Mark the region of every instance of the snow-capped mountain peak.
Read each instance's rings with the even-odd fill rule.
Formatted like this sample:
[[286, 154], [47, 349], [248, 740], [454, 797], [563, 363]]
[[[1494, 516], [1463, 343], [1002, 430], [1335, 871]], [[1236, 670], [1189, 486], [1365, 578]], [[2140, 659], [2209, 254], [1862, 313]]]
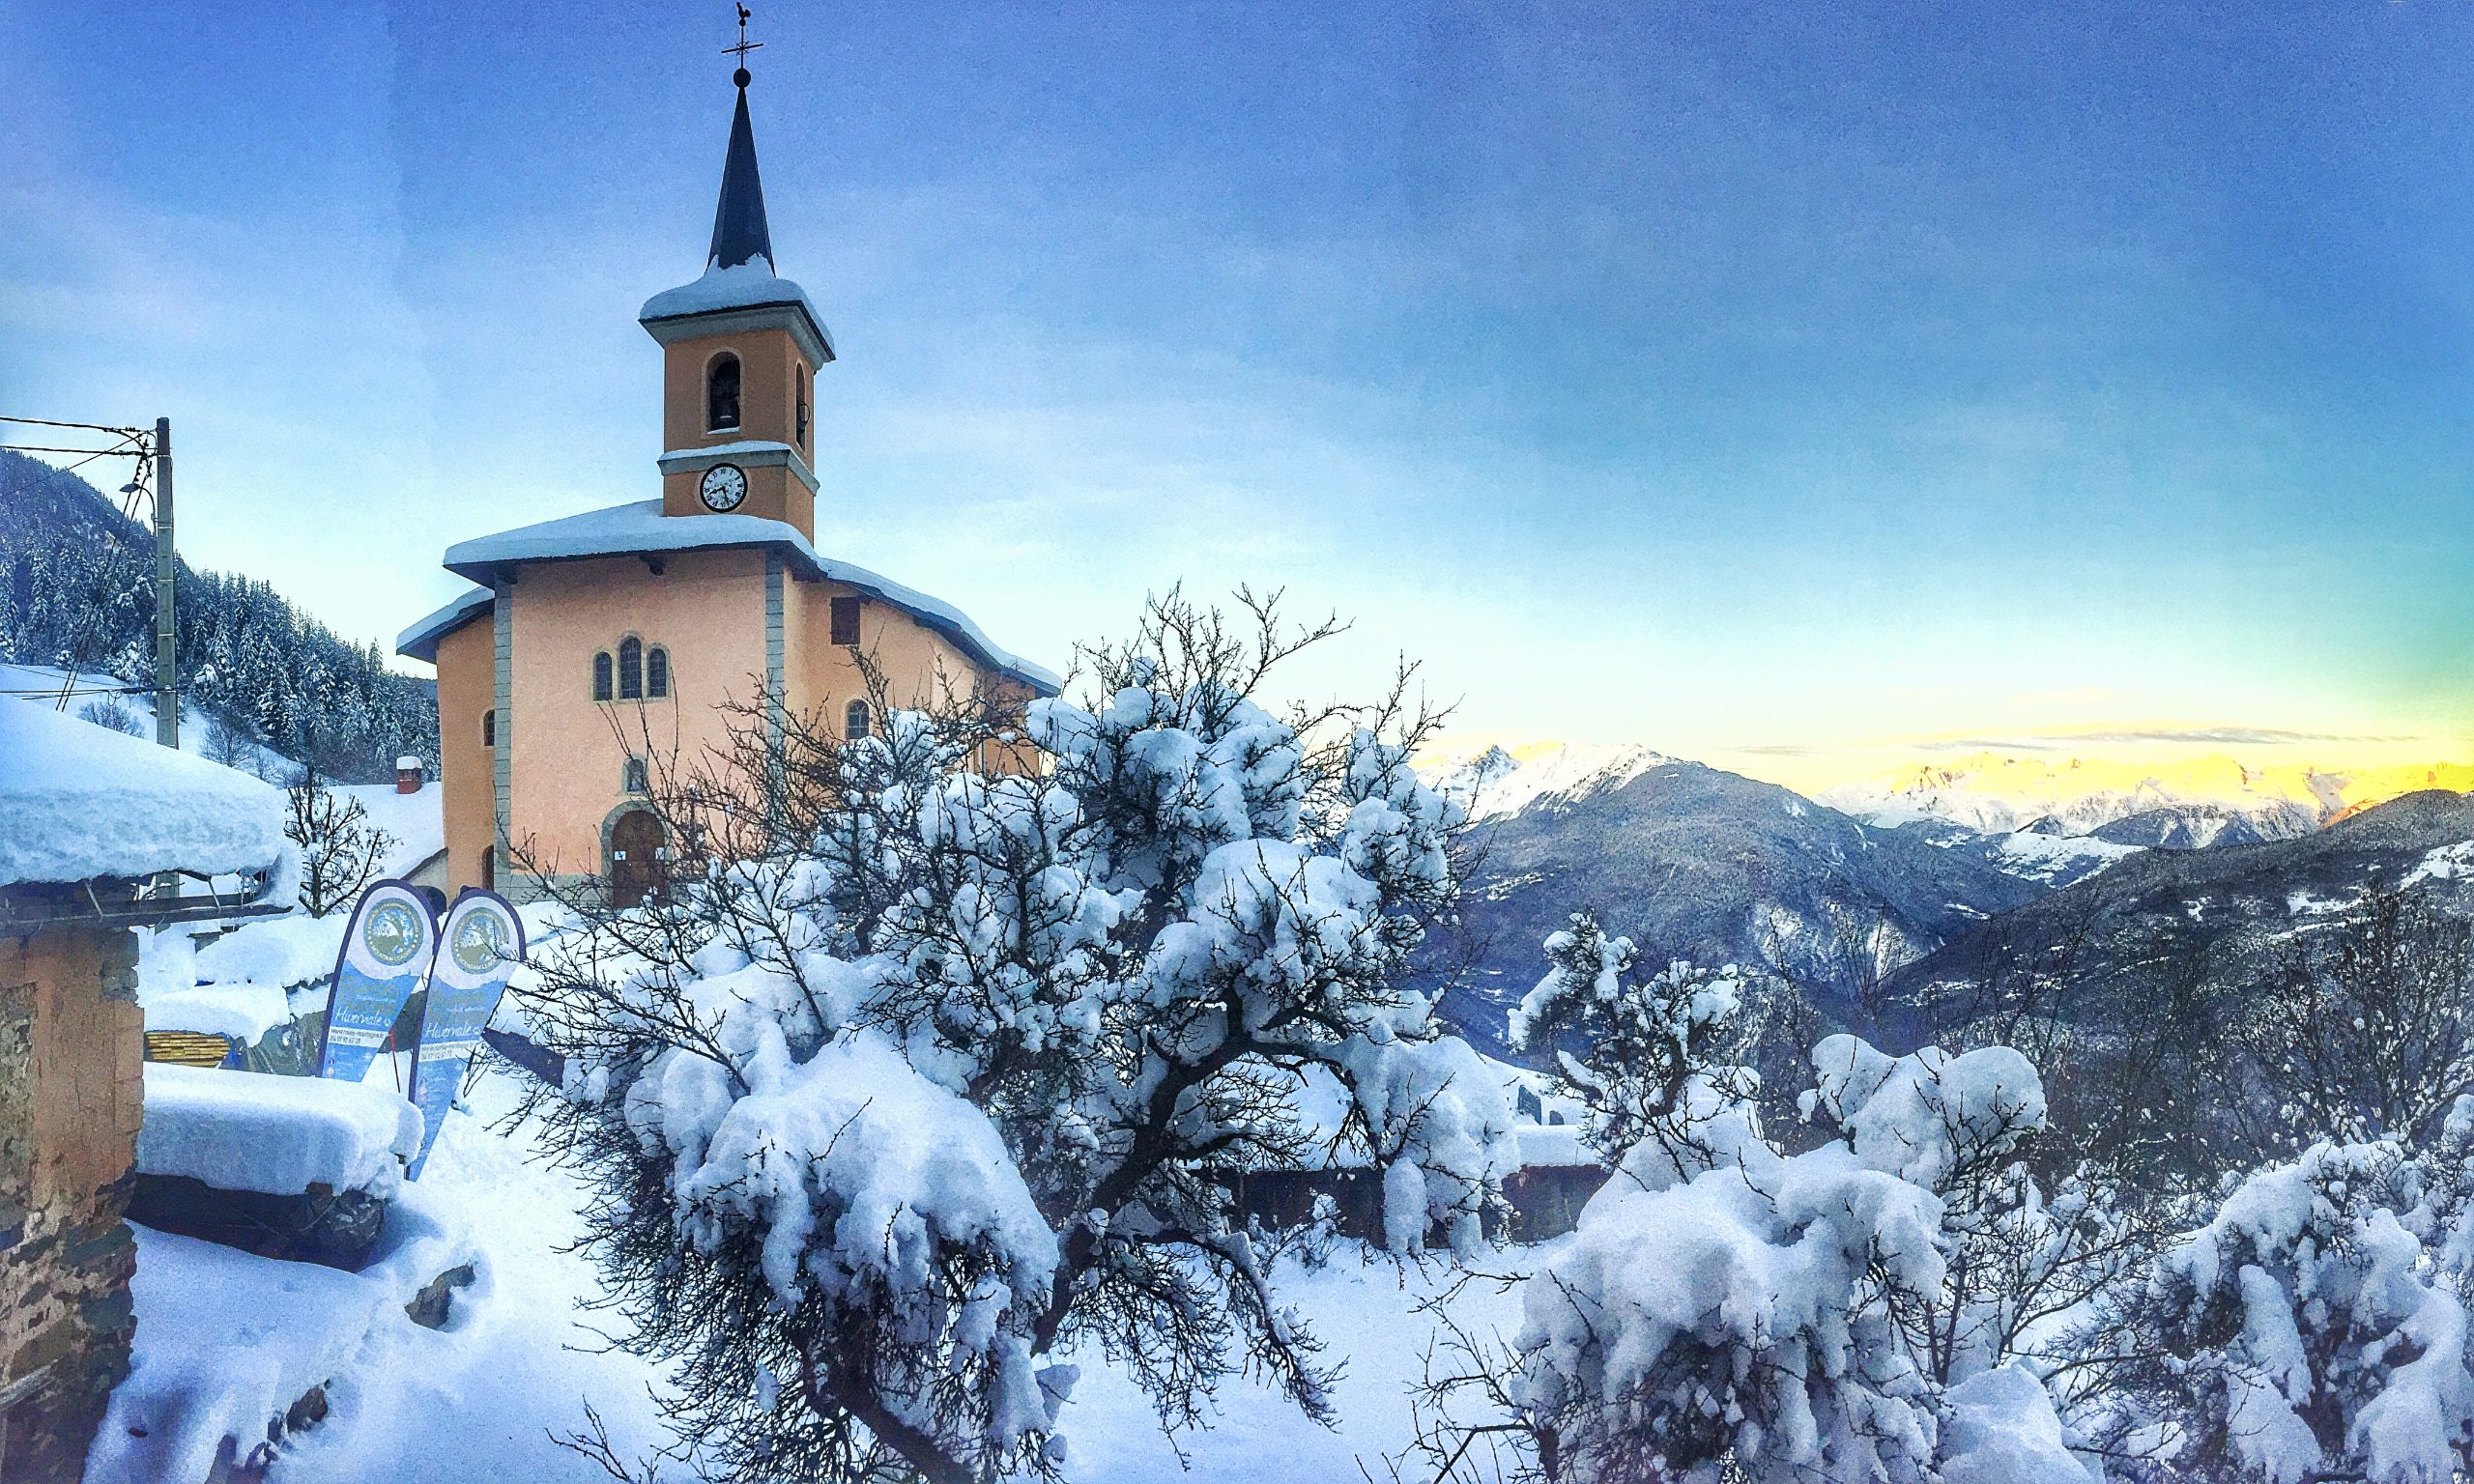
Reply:
[[2093, 835], [2121, 843], [2191, 846], [2251, 839], [2283, 839], [2311, 833], [2339, 814], [2422, 788], [2474, 788], [2474, 765], [2443, 764], [2328, 769], [2306, 765], [2255, 767], [2221, 753], [2162, 762], [2088, 757], [2028, 756], [1986, 752], [1911, 766], [1872, 781], [1827, 790], [1820, 801], [1869, 821], [1891, 826], [1926, 819], [1956, 823], [1984, 833], [2035, 832], [2068, 837]]
[[1623, 785], [1675, 759], [1640, 744], [1569, 743], [1549, 741], [1513, 746], [1489, 745], [1478, 753], [1444, 751], [1421, 760], [1420, 769], [1434, 786], [1462, 804], [1473, 818], [1510, 814], [1549, 796], [1576, 796]]

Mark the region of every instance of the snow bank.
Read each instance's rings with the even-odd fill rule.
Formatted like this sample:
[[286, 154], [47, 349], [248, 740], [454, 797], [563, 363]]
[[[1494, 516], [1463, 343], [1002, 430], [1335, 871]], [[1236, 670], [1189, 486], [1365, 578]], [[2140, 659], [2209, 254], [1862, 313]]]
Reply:
[[390, 836], [392, 842], [379, 864], [380, 874], [389, 877], [404, 877], [444, 847], [443, 784], [431, 780], [414, 793], [401, 793], [393, 784], [342, 785], [335, 792], [360, 802], [371, 823]]
[[265, 870], [284, 854], [282, 794], [268, 785], [245, 774], [30, 703], [0, 705], [0, 884], [82, 881], [96, 877], [143, 877], [168, 869], [222, 875]]
[[297, 914], [250, 921], [198, 949], [195, 959], [196, 982], [206, 985], [255, 985], [282, 988], [327, 980], [335, 968], [349, 922], [349, 914], [338, 912], [323, 919]]
[[393, 1090], [319, 1078], [279, 1076], [152, 1063], [146, 1065], [144, 1119], [137, 1146], [137, 1168], [142, 1174], [191, 1177], [218, 1188], [280, 1194], [302, 1194], [313, 1184], [390, 1197], [398, 1188], [400, 1160], [418, 1149], [423, 1127], [418, 1110]]
[[2015, 1362], [1976, 1375], [1946, 1392], [1939, 1484], [2101, 1484], [2102, 1474], [2072, 1457], [2047, 1389], [2033, 1375]]
[[[375, 1339], [416, 1332], [403, 1307], [424, 1285], [450, 1269], [476, 1260], [471, 1242], [408, 1193], [389, 1210], [387, 1238], [376, 1262], [359, 1273], [256, 1256], [217, 1244], [136, 1227], [137, 1258], [133, 1294], [137, 1322], [129, 1377], [115, 1389], [87, 1464], [87, 1484], [191, 1484], [209, 1477], [224, 1439], [234, 1439], [239, 1463], [262, 1446], [269, 1425], [310, 1389], [347, 1378], [356, 1365], [370, 1364]], [[231, 1079], [240, 1073], [199, 1073]]]

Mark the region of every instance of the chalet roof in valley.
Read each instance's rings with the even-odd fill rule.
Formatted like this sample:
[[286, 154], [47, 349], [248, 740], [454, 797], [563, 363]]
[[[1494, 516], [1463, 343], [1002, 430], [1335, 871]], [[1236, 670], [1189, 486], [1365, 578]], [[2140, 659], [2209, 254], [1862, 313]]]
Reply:
[[[488, 585], [498, 570], [529, 562], [734, 548], [770, 548], [783, 551], [800, 575], [845, 585], [896, 608], [950, 641], [968, 655], [1047, 696], [1057, 695], [1062, 681], [1053, 671], [997, 646], [959, 609], [857, 565], [819, 555], [804, 535], [786, 523], [741, 513], [666, 518], [658, 499], [595, 510], [456, 543], [445, 553], [444, 565], [477, 584]], [[490, 611], [492, 596], [485, 585], [467, 592], [403, 632], [398, 641], [398, 653], [435, 664], [440, 640]]]

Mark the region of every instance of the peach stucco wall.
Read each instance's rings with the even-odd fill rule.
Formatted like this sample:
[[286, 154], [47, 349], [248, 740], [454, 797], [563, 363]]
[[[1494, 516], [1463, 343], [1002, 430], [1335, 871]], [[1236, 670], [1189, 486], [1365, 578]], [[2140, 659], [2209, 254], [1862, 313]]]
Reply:
[[494, 702], [494, 626], [488, 613], [441, 639], [437, 651], [444, 823], [450, 891], [481, 883], [481, 859], [494, 840], [492, 754], [483, 744], [483, 717]]
[[[664, 396], [664, 452], [745, 440], [790, 443], [812, 461], [815, 422], [815, 394], [811, 384], [808, 437], [803, 442], [795, 434], [795, 390], [799, 372], [814, 373], [787, 330], [757, 328], [678, 340], [665, 347]], [[813, 540], [815, 528], [814, 499], [805, 484], [778, 466], [746, 468], [750, 494], [738, 512], [786, 521]], [[705, 425], [705, 372], [710, 363], [725, 351], [740, 357], [742, 371], [740, 427], [709, 431]], [[705, 513], [697, 495], [698, 473], [682, 472], [664, 475], [664, 513], [684, 517]]]
[[[785, 687], [793, 713], [827, 715], [837, 734], [849, 700], [868, 699], [867, 686], [850, 646], [830, 643], [830, 600], [836, 596], [859, 596], [858, 590], [841, 584], [812, 581], [792, 583], [786, 592]], [[886, 675], [895, 704], [917, 707], [935, 703], [947, 690], [956, 698], [967, 698], [980, 682], [978, 670], [957, 646], [890, 605], [868, 599], [861, 607], [858, 649], [868, 654]]]
[[[622, 766], [630, 754], [694, 759], [728, 745], [732, 705], [756, 699], [765, 673], [765, 555], [757, 549], [669, 554], [658, 575], [637, 556], [540, 562], [524, 565], [512, 589], [511, 725], [501, 727], [501, 745], [510, 747], [510, 840], [530, 849], [536, 867], [566, 875], [604, 871], [603, 824], [626, 800]], [[494, 756], [481, 745], [480, 718], [494, 698], [494, 624], [486, 614], [441, 641], [438, 657], [449, 888], [480, 884], [482, 855], [493, 840]], [[856, 591], [834, 583], [800, 579], [784, 570], [784, 698], [793, 715], [816, 718], [838, 736], [847, 703], [868, 695], [851, 648], [830, 642], [830, 599]], [[859, 645], [883, 669], [897, 705], [933, 704], [945, 693], [964, 698], [992, 679], [952, 643], [888, 603], [863, 603]], [[663, 700], [595, 702], [591, 698], [592, 658], [630, 634], [670, 653], [671, 696]], [[498, 884], [522, 894], [518, 870], [507, 869]], [[991, 757], [990, 767], [1021, 766], [1021, 759]]]
[[[692, 759], [728, 741], [727, 702], [757, 699], [765, 673], [764, 556], [757, 550], [672, 553], [658, 575], [634, 556], [530, 564], [512, 589], [511, 698], [515, 723], [510, 784], [510, 839], [528, 842], [537, 867], [565, 874], [600, 870], [601, 824], [625, 799], [622, 765], [630, 754]], [[632, 635], [670, 653], [671, 696], [665, 699], [595, 702], [591, 695], [592, 657]]]

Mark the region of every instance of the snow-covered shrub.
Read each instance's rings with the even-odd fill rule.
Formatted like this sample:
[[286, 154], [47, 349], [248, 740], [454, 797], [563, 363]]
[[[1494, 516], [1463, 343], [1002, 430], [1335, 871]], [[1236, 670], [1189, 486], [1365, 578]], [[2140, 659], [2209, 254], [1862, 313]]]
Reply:
[[134, 710], [116, 693], [88, 702], [79, 709], [80, 720], [129, 735], [142, 735], [145, 729]]
[[2237, 1069], [2247, 1079], [2234, 1100], [2242, 1111], [2256, 1111], [2255, 1158], [2282, 1156], [2318, 1140], [2358, 1143], [2388, 1139], [2417, 1149], [2431, 1142], [2460, 1098], [2474, 1092], [2474, 927], [2439, 909], [2425, 892], [2373, 892], [2353, 916], [2323, 932], [2296, 936], [2281, 955], [2274, 975], [2246, 997]]
[[1090, 654], [1090, 701], [1038, 700], [1015, 717], [976, 703], [892, 713], [877, 735], [845, 743], [820, 720], [771, 744], [762, 713], [750, 716], [736, 775], [658, 781], [654, 798], [676, 847], [667, 893], [626, 913], [575, 902], [586, 923], [531, 1008], [544, 1039], [568, 1057], [569, 1086], [533, 1106], [599, 1191], [589, 1243], [641, 1351], [684, 1363], [681, 1442], [726, 1473], [842, 1478], [901, 1466], [940, 1481], [1055, 1467], [1066, 1373], [1039, 1359], [1068, 1341], [1098, 1349], [1150, 1392], [1169, 1425], [1196, 1421], [1217, 1380], [1239, 1368], [1269, 1379], [1315, 1417], [1330, 1412], [1320, 1343], [1280, 1301], [1230, 1193], [1242, 1171], [1353, 1156], [1383, 1169], [1388, 1243], [1413, 1250], [1434, 1231], [1466, 1249], [1511, 1153], [1502, 1086], [1400, 982], [1427, 925], [1457, 899], [1452, 850], [1459, 812], [1417, 781], [1405, 759], [1425, 723], [1395, 705], [1281, 720], [1253, 699], [1266, 670], [1299, 645], [1264, 603], [1249, 636], [1172, 597], [1154, 606], [1134, 643]]
[[1813, 1053], [1817, 1086], [1803, 1097], [1804, 1109], [1868, 1161], [1932, 1192], [1940, 1203], [1938, 1224], [1947, 1262], [1942, 1282], [1929, 1288], [1893, 1290], [1884, 1295], [1916, 1361], [1937, 1383], [1958, 1383], [2020, 1356], [2049, 1367], [2064, 1358], [2069, 1315], [2136, 1276], [2153, 1231], [2123, 1211], [2117, 1188], [2083, 1169], [2064, 1177], [2050, 1197], [2030, 1175], [2024, 1157], [2028, 1142], [2045, 1128], [2047, 1110], [2040, 1079], [2022, 1054], [2007, 1046], [1984, 1047], [1954, 1056], [1934, 1046], [1895, 1059], [1848, 1035], [1822, 1041]]
[[2463, 1289], [2425, 1244], [2433, 1223], [2421, 1169], [2394, 1144], [2319, 1144], [2289, 1163], [2265, 1168], [2240, 1184], [2212, 1221], [2164, 1256], [2150, 1294], [2172, 1364], [2166, 1369], [2186, 1437], [2172, 1463], [2203, 1475], [2287, 1484], [2345, 1478], [2375, 1484], [2450, 1484], [2474, 1467], [2474, 1384]]
[[1838, 1134], [1824, 1147], [1791, 1156], [1734, 1120], [1712, 1168], [1682, 1172], [1647, 1139], [1588, 1207], [1573, 1237], [1528, 1288], [1510, 1395], [1547, 1478], [1584, 1481], [1743, 1479], [1934, 1481], [1948, 1440], [1983, 1479], [1995, 1457], [2032, 1479], [2072, 1477], [2073, 1463], [2049, 1398], [2024, 1370], [1984, 1381], [2003, 1356], [1987, 1347], [1964, 1378], [1955, 1376], [1929, 1322], [1960, 1319], [1968, 1305], [1949, 1286], [1970, 1234], [1952, 1219], [1974, 1207], [1973, 1191], [2042, 1123], [2042, 1088], [2023, 1058], [2006, 1048], [1892, 1057], [1843, 1035], [1814, 1048], [1817, 1085], [1806, 1105]]
[[299, 903], [312, 915], [322, 917], [356, 902], [366, 888], [379, 878], [382, 863], [394, 842], [393, 837], [373, 822], [360, 799], [334, 790], [313, 765], [304, 765], [288, 787], [285, 836], [299, 851]]
[[1558, 1090], [1583, 1103], [1589, 1113], [1585, 1137], [1610, 1167], [1648, 1140], [1681, 1170], [1708, 1169], [1712, 1157], [1705, 1147], [1704, 1126], [1740, 1111], [1758, 1094], [1758, 1078], [1731, 1055], [1739, 1048], [1729, 1027], [1741, 1002], [1741, 981], [1734, 966], [1712, 972], [1679, 960], [1647, 977], [1633, 977], [1635, 950], [1628, 939], [1607, 936], [1589, 913], [1574, 913], [1569, 928], [1544, 940], [1550, 971], [1511, 1013], [1509, 1035], [1515, 1049], [1551, 1052]]

